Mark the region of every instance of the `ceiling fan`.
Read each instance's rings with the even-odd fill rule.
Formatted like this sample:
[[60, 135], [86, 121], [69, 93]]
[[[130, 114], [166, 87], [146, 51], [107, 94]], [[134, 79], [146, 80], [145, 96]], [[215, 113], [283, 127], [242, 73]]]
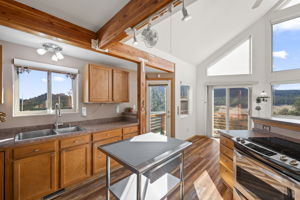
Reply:
[[257, 1], [253, 4], [252, 9], [254, 9], [258, 8], [261, 4], [263, 0], [255, 0]]

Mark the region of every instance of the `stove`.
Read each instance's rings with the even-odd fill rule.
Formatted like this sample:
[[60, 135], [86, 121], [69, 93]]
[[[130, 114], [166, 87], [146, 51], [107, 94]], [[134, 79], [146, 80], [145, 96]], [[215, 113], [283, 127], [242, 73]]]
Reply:
[[235, 141], [235, 147], [240, 150], [252, 156], [285, 174], [299, 181], [300, 181], [300, 144], [286, 140], [276, 137], [250, 137], [246, 139], [241, 138], [237, 137], [232, 139]]

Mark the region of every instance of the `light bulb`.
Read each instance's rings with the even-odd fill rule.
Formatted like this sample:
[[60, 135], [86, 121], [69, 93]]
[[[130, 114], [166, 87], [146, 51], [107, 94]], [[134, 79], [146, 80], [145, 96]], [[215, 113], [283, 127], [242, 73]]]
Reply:
[[138, 42], [136, 36], [134, 36], [133, 39], [133, 44], [134, 46], [138, 45]]
[[54, 61], [58, 61], [58, 59], [56, 55], [54, 53], [51, 59]]
[[60, 60], [64, 59], [64, 57], [62, 53], [60, 52], [56, 52], [55, 54], [58, 59]]
[[40, 55], [44, 55], [47, 51], [43, 48], [39, 48], [38, 50], [37, 48], [37, 53]]

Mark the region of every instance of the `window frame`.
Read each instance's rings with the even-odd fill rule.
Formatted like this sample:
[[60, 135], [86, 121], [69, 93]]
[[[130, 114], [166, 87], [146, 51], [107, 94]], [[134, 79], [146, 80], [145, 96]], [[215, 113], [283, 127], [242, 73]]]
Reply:
[[[249, 35], [245, 38], [241, 40], [240, 40], [230, 47], [226, 49], [226, 51], [220, 54], [220, 55], [217, 59], [212, 62], [210, 62], [206, 68], [206, 77], [226, 77], [243, 76], [248, 76], [253, 75], [253, 41], [251, 33], [250, 35]], [[249, 40], [249, 73], [245, 74], [237, 74], [219, 75], [208, 75], [208, 71], [209, 67], [210, 67], [217, 63], [224, 58], [241, 45], [246, 41]]]
[[296, 69], [291, 69], [276, 71], [273, 70], [273, 44], [273, 26], [277, 24], [278, 24], [292, 20], [297, 19], [295, 18], [300, 18], [300, 13], [296, 11], [292, 11], [293, 8], [296, 7], [300, 8], [300, 4], [298, 5], [297, 5], [280, 10], [275, 13], [270, 17], [269, 24], [268, 29], [269, 27], [268, 35], [270, 36], [269, 39], [269, 45], [268, 45], [270, 49], [267, 48], [267, 55], [271, 56], [270, 57], [269, 62], [270, 62], [269, 69], [271, 73], [279, 73], [291, 71], [300, 71], [300, 68]]
[[299, 121], [300, 117], [300, 116], [286, 115], [274, 115], [273, 110], [274, 112], [273, 103], [273, 99], [274, 101], [273, 94], [273, 86], [276, 85], [293, 84], [300, 84], [300, 80], [294, 80], [290, 81], [279, 81], [271, 82], [270, 85], [270, 99], [271, 113], [271, 117], [277, 118], [288, 119], [298, 119]]
[[[192, 100], [191, 96], [192, 92], [191, 91], [192, 89], [190, 85], [188, 84], [181, 84], [180, 87], [180, 92], [179, 105], [180, 103], [179, 108], [179, 112], [180, 118], [184, 118], [189, 116], [191, 113], [191, 98]], [[181, 87], [186, 87], [186, 85], [189, 89], [188, 90], [188, 95], [187, 99], [184, 99], [184, 101], [187, 101], [188, 105], [188, 111], [187, 109], [188, 113], [186, 114], [181, 114], [182, 109], [180, 108], [182, 108], [181, 103], [183, 99], [181, 95]]]
[[[47, 98], [46, 105], [47, 109], [46, 110], [36, 111], [20, 111], [19, 108], [20, 103], [19, 88], [20, 81], [19, 79], [19, 75], [17, 71], [18, 66], [13, 65], [13, 113], [13, 117], [32, 116], [43, 115], [54, 115], [55, 113], [55, 109], [52, 109], [52, 73], [68, 74], [68, 73], [46, 70], [32, 68], [28, 68], [31, 70], [42, 71], [47, 72]], [[73, 108], [71, 109], [61, 109], [62, 114], [74, 113], [78, 113], [78, 86], [79, 74], [76, 74], [76, 78], [70, 80], [72, 80], [72, 100]]]

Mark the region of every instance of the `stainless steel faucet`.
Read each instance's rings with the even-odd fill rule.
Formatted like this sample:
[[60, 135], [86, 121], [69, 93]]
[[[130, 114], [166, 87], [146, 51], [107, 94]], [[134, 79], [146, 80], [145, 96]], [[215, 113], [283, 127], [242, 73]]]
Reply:
[[55, 125], [55, 129], [56, 131], [59, 127], [59, 126], [63, 125], [63, 122], [61, 120], [62, 115], [61, 114], [61, 108], [60, 99], [60, 95], [58, 98], [58, 103], [55, 104], [55, 113], [56, 117], [54, 127]]

